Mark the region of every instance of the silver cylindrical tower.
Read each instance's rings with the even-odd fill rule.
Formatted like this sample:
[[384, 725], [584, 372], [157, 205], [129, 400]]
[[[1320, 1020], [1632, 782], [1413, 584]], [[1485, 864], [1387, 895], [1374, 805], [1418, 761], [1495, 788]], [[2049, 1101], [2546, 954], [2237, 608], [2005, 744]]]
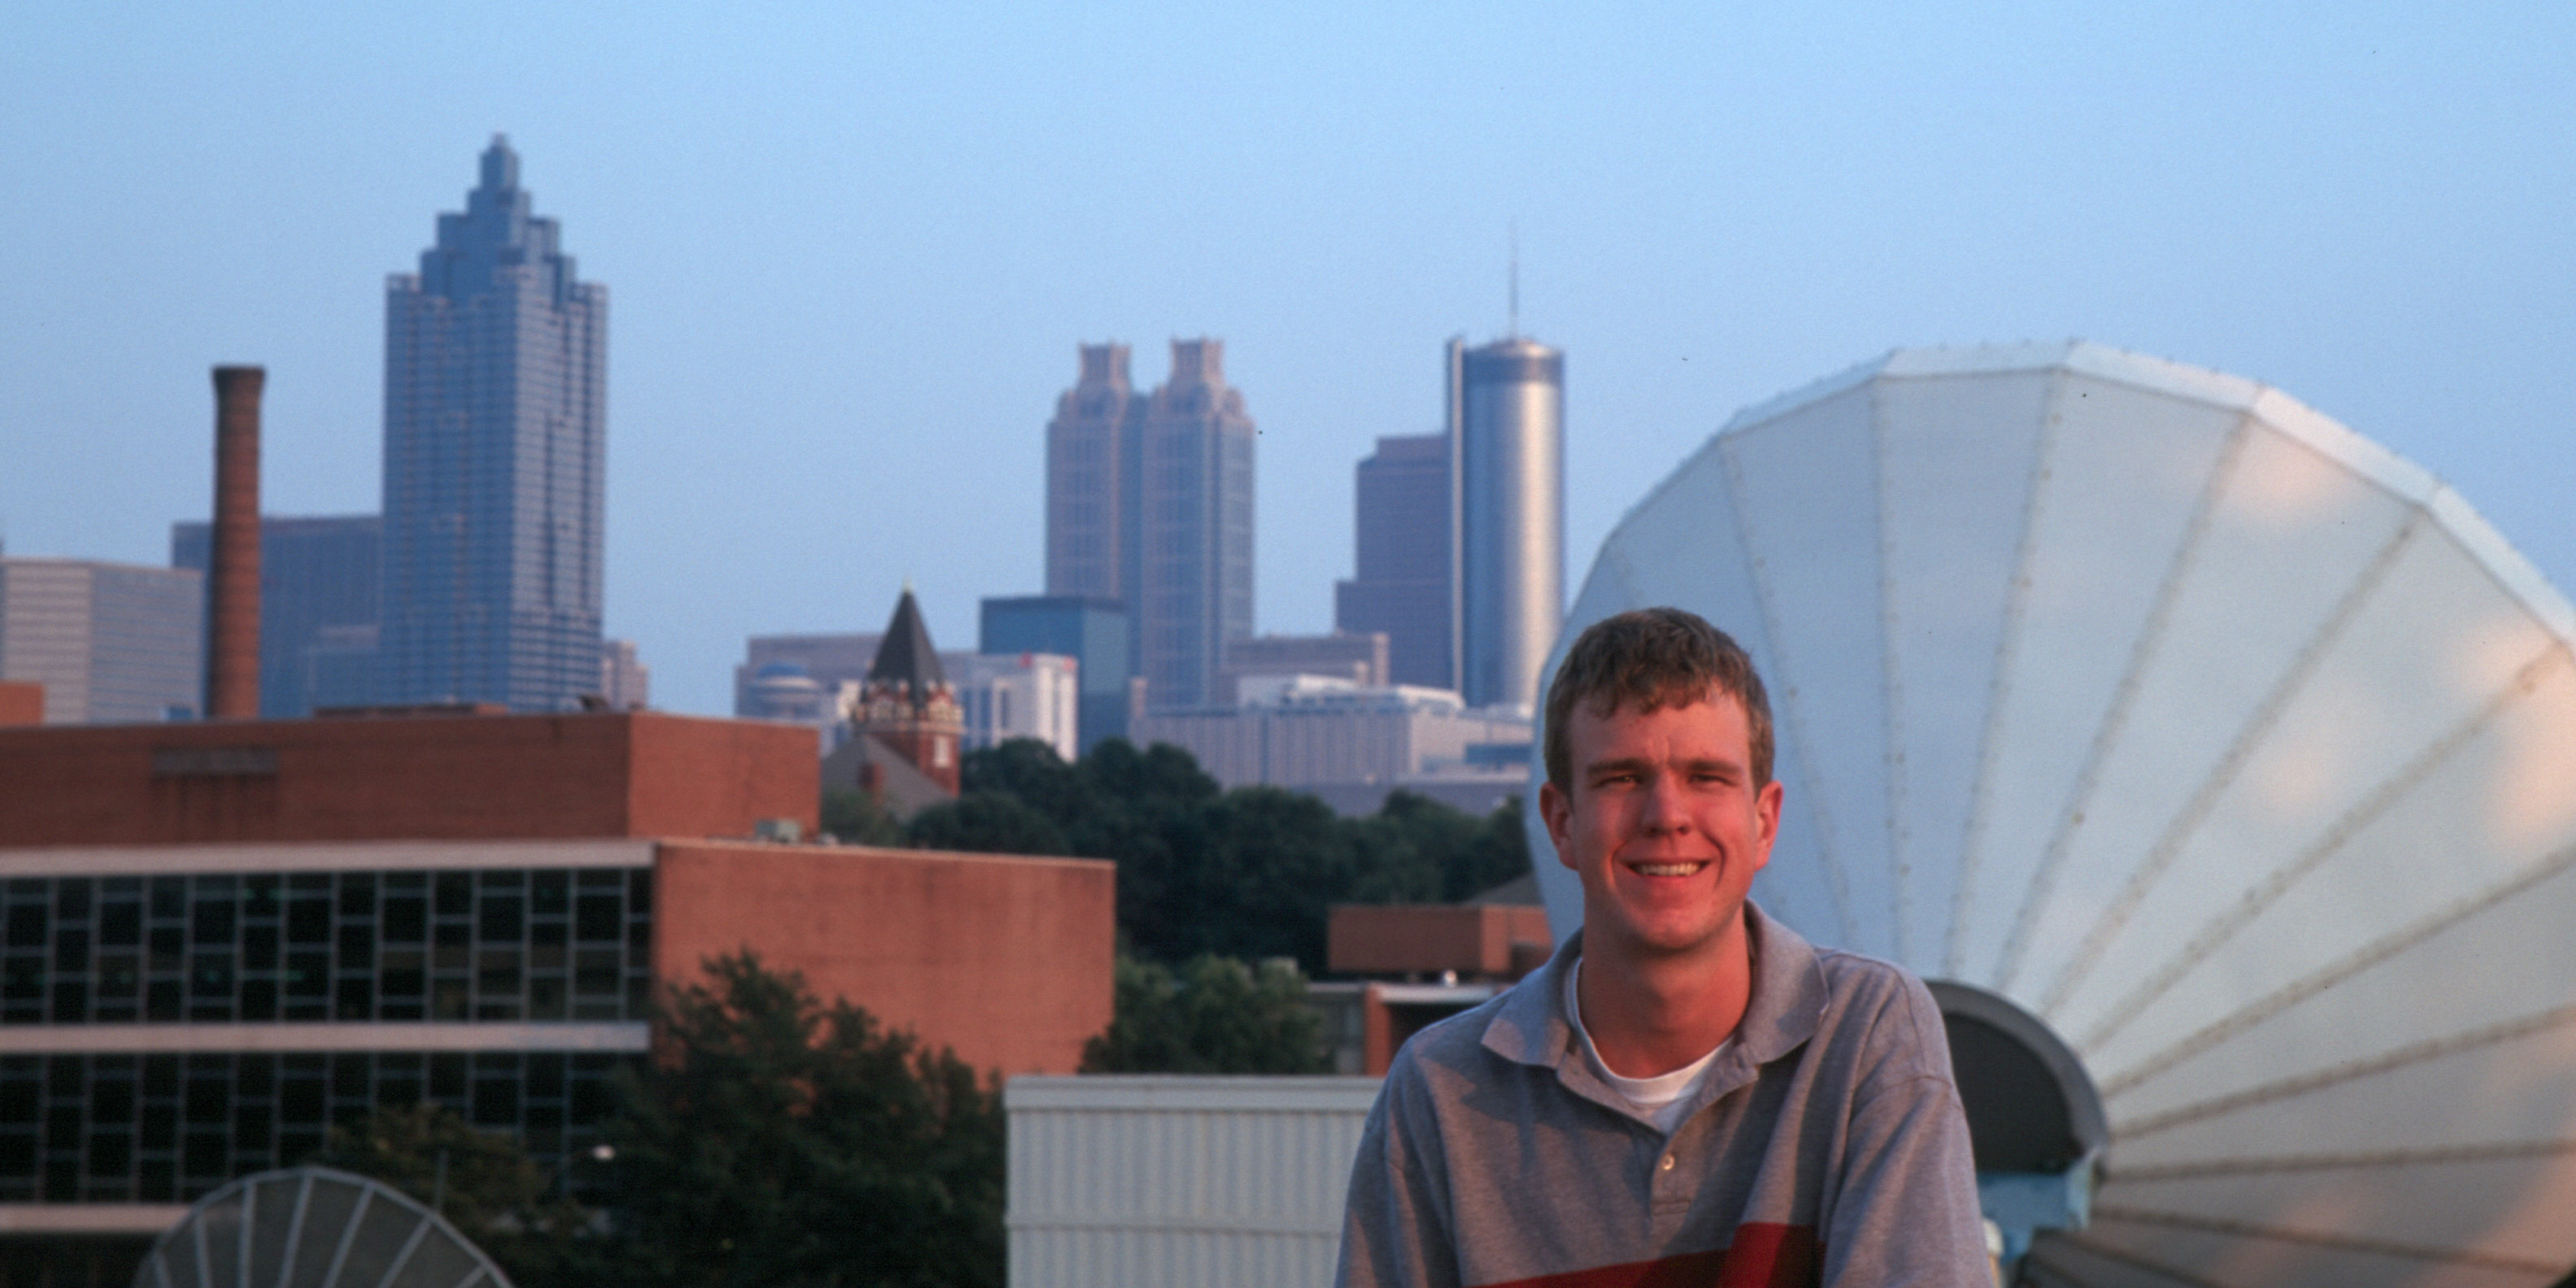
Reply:
[[1525, 339], [1513, 338], [1463, 351], [1456, 366], [1462, 692], [1472, 705], [1534, 704], [1545, 658], [1554, 641], [1563, 611], [1563, 354]]

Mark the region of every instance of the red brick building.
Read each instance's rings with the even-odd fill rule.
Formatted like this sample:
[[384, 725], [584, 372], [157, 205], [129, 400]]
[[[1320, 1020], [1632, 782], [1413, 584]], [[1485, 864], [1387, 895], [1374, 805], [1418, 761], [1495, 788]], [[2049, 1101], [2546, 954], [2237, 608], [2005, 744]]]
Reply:
[[184, 1203], [240, 1174], [299, 1161], [335, 1122], [361, 1119], [377, 1105], [432, 1100], [520, 1136], [541, 1159], [570, 1157], [596, 1136], [614, 1066], [649, 1052], [652, 999], [714, 954], [746, 949], [986, 1070], [1067, 1073], [1110, 1017], [1115, 888], [1109, 863], [772, 843], [815, 828], [819, 778], [810, 729], [645, 713], [434, 716], [0, 729], [0, 1230], [59, 1238], [148, 1235], [178, 1218]]
[[0, 727], [40, 725], [43, 719], [43, 685], [25, 681], [0, 681]]

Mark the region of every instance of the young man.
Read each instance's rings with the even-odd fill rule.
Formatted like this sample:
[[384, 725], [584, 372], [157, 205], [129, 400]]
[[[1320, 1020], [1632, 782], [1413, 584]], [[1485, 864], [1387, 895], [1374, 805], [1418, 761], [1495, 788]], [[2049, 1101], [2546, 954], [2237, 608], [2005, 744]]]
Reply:
[[1968, 1139], [1936, 1006], [1920, 982], [1891, 964], [1810, 945], [1745, 898], [1776, 837], [1783, 790], [1773, 779], [1771, 718], [1758, 676], [1737, 644], [1693, 614], [1668, 608], [1625, 613], [1593, 625], [1574, 643], [1547, 696], [1542, 814], [1559, 857], [1583, 882], [1584, 924], [1544, 968], [1485, 1005], [1422, 1031], [1399, 1052], [1367, 1125], [1350, 1189], [1338, 1281], [1349, 1288], [1383, 1285], [1597, 1288], [1692, 1285], [1991, 1288]]

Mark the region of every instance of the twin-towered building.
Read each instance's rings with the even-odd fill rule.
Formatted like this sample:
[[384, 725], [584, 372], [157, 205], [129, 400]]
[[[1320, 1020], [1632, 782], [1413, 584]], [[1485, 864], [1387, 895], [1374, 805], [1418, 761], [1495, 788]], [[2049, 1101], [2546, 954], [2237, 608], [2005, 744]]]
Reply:
[[1080, 380], [1061, 396], [1047, 432], [1047, 594], [1119, 601], [1129, 608], [1134, 673], [1146, 681], [1145, 702], [1155, 707], [1194, 706], [1210, 700], [1226, 641], [1250, 635], [1253, 629], [1255, 427], [1241, 394], [1224, 381], [1221, 340], [1174, 340], [1171, 376], [1149, 393], [1133, 387], [1125, 344], [1082, 345]]

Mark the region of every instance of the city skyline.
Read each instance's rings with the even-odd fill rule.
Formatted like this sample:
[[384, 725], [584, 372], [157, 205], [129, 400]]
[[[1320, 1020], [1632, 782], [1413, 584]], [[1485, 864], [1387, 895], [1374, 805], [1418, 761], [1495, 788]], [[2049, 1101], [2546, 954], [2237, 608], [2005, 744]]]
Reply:
[[[0, 312], [0, 519], [10, 553], [158, 563], [172, 522], [204, 518], [204, 368], [218, 361], [268, 366], [266, 506], [274, 515], [353, 513], [377, 504], [383, 272], [418, 248], [420, 213], [454, 206], [456, 160], [502, 126], [540, 164], [546, 211], [573, 223], [587, 268], [620, 290], [605, 576], [608, 633], [636, 638], [668, 708], [721, 712], [744, 634], [873, 628], [841, 606], [888, 601], [909, 573], [939, 638], [967, 639], [979, 597], [1040, 591], [1044, 465], [1025, 444], [1076, 337], [1226, 336], [1232, 380], [1260, 403], [1256, 630], [1322, 631], [1350, 559], [1350, 469], [1377, 438], [1436, 430], [1441, 398], [1419, 355], [1444, 335], [1506, 335], [1506, 225], [1520, 224], [1525, 324], [1582, 365], [1567, 447], [1567, 576], [1579, 579], [1612, 522], [1732, 413], [1897, 346], [2079, 336], [2265, 379], [2449, 479], [2560, 585], [2576, 582], [2576, 517], [2559, 501], [2570, 460], [2554, 373], [2576, 341], [2576, 175], [2563, 162], [2576, 16], [2556, 7], [2441, 15], [2365, 7], [2333, 20], [2205, 5], [2102, 16], [1998, 5], [1937, 15], [1889, 8], [1814, 14], [1658, 10], [1626, 24], [1531, 8], [1459, 22], [1348, 6], [1292, 17], [1180, 11], [701, 15], [664, 7], [337, 16], [317, 22], [178, 4], [123, 22], [70, 13], [16, 14], [0, 51], [0, 174], [13, 194], [0, 261], [24, 307]], [[1065, 65], [1142, 62], [1158, 77], [1066, 78]]]

